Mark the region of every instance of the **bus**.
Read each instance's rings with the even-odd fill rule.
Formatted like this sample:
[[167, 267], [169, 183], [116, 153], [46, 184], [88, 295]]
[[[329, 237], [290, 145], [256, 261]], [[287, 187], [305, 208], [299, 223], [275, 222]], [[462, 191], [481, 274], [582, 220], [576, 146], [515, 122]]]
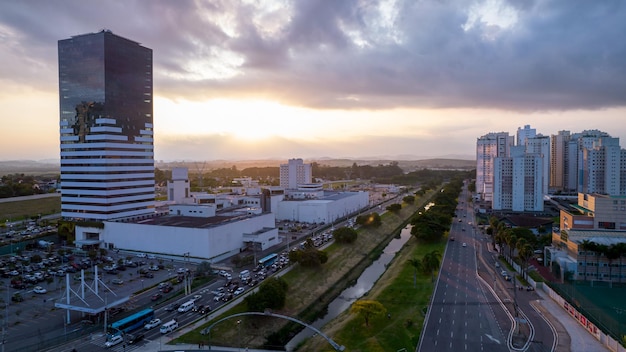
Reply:
[[258, 265], [262, 267], [266, 267], [270, 266], [275, 263], [275, 262], [278, 257], [279, 256], [275, 253], [273, 253], [259, 260]]
[[127, 317], [115, 322], [111, 324], [108, 332], [109, 338], [117, 335], [124, 334], [128, 333], [132, 331], [143, 327], [147, 323], [154, 318], [154, 309], [145, 309]]

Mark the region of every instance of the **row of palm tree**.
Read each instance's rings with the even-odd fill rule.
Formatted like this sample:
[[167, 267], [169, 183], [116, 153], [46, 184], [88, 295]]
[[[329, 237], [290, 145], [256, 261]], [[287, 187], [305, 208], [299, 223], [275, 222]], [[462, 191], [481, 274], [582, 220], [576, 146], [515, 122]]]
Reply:
[[409, 264], [414, 268], [414, 287], [416, 287], [417, 276], [417, 272], [420, 271], [427, 275], [431, 275], [431, 279], [434, 283], [434, 274], [440, 267], [441, 259], [441, 255], [438, 250], [433, 250], [425, 255], [422, 259], [417, 258], [413, 258], [408, 260]]
[[493, 242], [501, 248], [506, 245], [508, 252], [507, 258], [511, 263], [517, 250], [517, 257], [521, 263], [523, 277], [527, 279], [526, 270], [530, 259], [532, 258], [534, 249], [537, 244], [537, 238], [529, 229], [521, 228], [509, 228], [495, 217], [490, 217], [490, 231], [493, 237]]
[[614, 260], [619, 259], [619, 266], [620, 270], [618, 282], [622, 281], [621, 273], [622, 261], [622, 257], [626, 255], [626, 243], [617, 243], [609, 245], [601, 244], [588, 240], [583, 240], [578, 247], [579, 251], [583, 251], [584, 255], [584, 275], [583, 275], [585, 282], [587, 279], [588, 268], [587, 263], [587, 252], [594, 252], [596, 259], [596, 279], [599, 279], [599, 267], [600, 257], [603, 256], [609, 261], [609, 275], [610, 281], [613, 281], [612, 274], [612, 265]]

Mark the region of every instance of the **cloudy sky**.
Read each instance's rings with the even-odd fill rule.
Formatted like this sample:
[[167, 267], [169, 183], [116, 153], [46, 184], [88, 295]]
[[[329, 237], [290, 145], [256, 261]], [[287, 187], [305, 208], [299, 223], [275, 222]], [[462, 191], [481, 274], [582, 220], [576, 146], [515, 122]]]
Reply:
[[528, 124], [546, 136], [561, 130], [599, 129], [624, 140], [626, 136], [626, 6], [624, 1], [552, 0], [322, 0], [178, 1], [25, 0], [0, 2], [0, 160], [31, 159], [59, 159], [57, 40], [106, 29], [153, 49], [155, 147], [157, 160], [191, 160], [335, 157], [463, 156], [474, 158], [476, 138], [489, 132], [507, 131], [514, 134], [518, 127]]

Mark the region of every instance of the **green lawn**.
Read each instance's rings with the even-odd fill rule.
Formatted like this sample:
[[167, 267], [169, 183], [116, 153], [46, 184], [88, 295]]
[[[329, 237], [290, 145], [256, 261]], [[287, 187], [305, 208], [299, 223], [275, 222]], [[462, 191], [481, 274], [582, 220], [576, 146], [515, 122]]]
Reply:
[[4, 224], [7, 220], [12, 221], [27, 219], [33, 216], [53, 214], [61, 212], [61, 197], [49, 197], [47, 198], [28, 200], [23, 200], [0, 203], [0, 223]]
[[[407, 261], [412, 258], [419, 258], [434, 250], [438, 250], [442, 255], [446, 245], [445, 241], [432, 244], [421, 244], [412, 237], [402, 250], [394, 259], [385, 273], [364, 299], [379, 301], [390, 315], [381, 315], [372, 320], [369, 326], [365, 326], [363, 318], [346, 311], [324, 327], [324, 331], [333, 338], [336, 342], [349, 347], [349, 351], [395, 351], [405, 348], [409, 351], [415, 350], [423, 324], [426, 311], [434, 288], [434, 284], [429, 276], [418, 273], [414, 285], [414, 269]], [[331, 347], [322, 338], [316, 337], [309, 340], [299, 351], [332, 351]]]

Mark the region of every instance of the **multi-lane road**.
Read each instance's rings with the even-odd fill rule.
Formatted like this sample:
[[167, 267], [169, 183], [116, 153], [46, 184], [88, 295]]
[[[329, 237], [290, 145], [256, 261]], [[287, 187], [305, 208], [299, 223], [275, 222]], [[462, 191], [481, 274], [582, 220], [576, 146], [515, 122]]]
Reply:
[[516, 290], [512, 281], [506, 281], [496, 266], [497, 255], [490, 247], [485, 237], [476, 230], [471, 203], [466, 202], [470, 194], [465, 188], [459, 198], [459, 206], [456, 217], [451, 227], [449, 241], [442, 259], [442, 264], [428, 314], [417, 350], [425, 352], [430, 351], [552, 351], [556, 345], [556, 336], [554, 330], [544, 318], [533, 309], [531, 303], [539, 297], [532, 291]]

